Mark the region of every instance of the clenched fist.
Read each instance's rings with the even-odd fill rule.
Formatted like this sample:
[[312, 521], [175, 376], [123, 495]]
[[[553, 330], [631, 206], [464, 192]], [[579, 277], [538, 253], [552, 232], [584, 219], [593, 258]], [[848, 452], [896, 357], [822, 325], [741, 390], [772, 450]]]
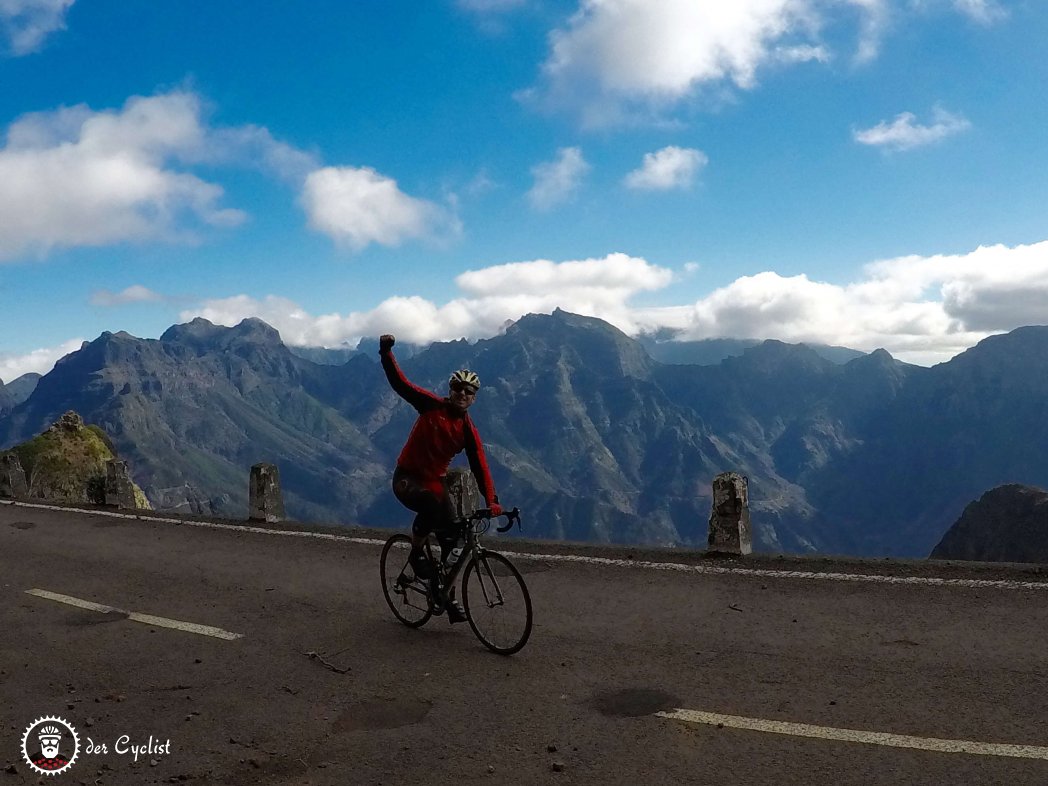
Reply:
[[383, 334], [380, 338], [380, 353], [385, 353], [392, 349], [395, 343], [395, 336], [391, 334]]

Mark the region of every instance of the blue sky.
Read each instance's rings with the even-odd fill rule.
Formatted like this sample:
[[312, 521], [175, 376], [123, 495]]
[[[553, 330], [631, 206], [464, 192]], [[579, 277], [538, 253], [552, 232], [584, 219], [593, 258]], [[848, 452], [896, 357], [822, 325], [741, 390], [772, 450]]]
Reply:
[[489, 336], [522, 314], [564, 308], [605, 318], [631, 334], [672, 326], [682, 338], [750, 337], [887, 349], [898, 358], [927, 365], [946, 360], [990, 334], [1045, 321], [1048, 310], [1048, 97], [1048, 6], [1039, 0], [388, 0], [383, 2], [129, 3], [119, 0], [3, 0], [0, 17], [0, 380], [49, 370], [57, 358], [106, 330], [156, 338], [169, 326], [201, 315], [224, 325], [257, 315], [277, 327], [287, 343], [334, 346], [389, 331], [415, 342]]

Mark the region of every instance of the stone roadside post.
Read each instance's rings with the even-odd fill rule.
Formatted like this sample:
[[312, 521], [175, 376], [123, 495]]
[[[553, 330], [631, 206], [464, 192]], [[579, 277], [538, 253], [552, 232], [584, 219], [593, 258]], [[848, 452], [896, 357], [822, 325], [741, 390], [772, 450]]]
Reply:
[[123, 460], [107, 460], [106, 465], [105, 496], [105, 505], [114, 506], [120, 509], [136, 509], [136, 504], [134, 490], [129, 474], [127, 462]]
[[469, 470], [460, 468], [451, 468], [446, 474], [446, 484], [448, 491], [447, 500], [453, 517], [457, 519], [470, 515], [478, 509], [480, 498], [479, 488], [473, 475]]
[[249, 486], [249, 519], [254, 521], [279, 522], [285, 520], [285, 511], [280, 484], [279, 471], [276, 465], [267, 463], [259, 463], [251, 467]]
[[23, 498], [27, 496], [28, 492], [25, 475], [18, 456], [13, 453], [0, 454], [0, 497], [6, 497]]
[[713, 481], [713, 500], [708, 533], [708, 552], [736, 555], [746, 555], [752, 553], [752, 534], [748, 503], [748, 483], [747, 478], [734, 472], [725, 472], [715, 477]]

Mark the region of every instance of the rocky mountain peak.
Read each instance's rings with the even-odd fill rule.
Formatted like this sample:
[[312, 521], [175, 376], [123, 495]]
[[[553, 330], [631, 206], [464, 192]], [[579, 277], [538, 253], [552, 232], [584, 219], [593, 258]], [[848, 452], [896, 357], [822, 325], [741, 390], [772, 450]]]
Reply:
[[509, 327], [504, 336], [492, 340], [492, 347], [503, 339], [515, 339], [523, 343], [530, 356], [560, 357], [565, 349], [570, 349], [585, 362], [587, 369], [601, 377], [611, 374], [621, 374], [632, 377], [645, 377], [650, 374], [654, 363], [641, 344], [610, 324], [599, 319], [571, 313], [558, 308], [551, 314], [528, 314]]
[[47, 379], [58, 371], [60, 376], [64, 373], [71, 373], [72, 368], [81, 373], [85, 369], [99, 369], [112, 362], [122, 362], [139, 351], [144, 341], [124, 331], [115, 332], [105, 331], [92, 341], [85, 342], [78, 351], [66, 355], [56, 363], [54, 371], [40, 380], [40, 384], [46, 387], [54, 381]]
[[895, 359], [885, 349], [878, 349], [849, 361], [843, 366], [847, 376], [864, 380], [871, 379], [897, 381], [905, 377], [908, 371], [916, 367]]
[[162, 334], [160, 341], [164, 343], [180, 344], [198, 354], [210, 351], [227, 349], [236, 345], [266, 346], [275, 348], [283, 346], [279, 332], [263, 320], [254, 317], [245, 319], [233, 327], [218, 325], [198, 316], [188, 323], [172, 326]]
[[951, 360], [948, 365], [956, 369], [991, 368], [995, 369], [1014, 368], [1034, 363], [1048, 366], [1048, 326], [1028, 326], [1017, 328], [1005, 334], [990, 336]]
[[821, 356], [812, 348], [804, 344], [789, 344], [781, 341], [768, 339], [753, 347], [745, 349], [739, 357], [729, 358], [725, 362], [736, 367], [759, 373], [779, 373], [786, 367], [821, 373], [826, 373], [834, 368], [834, 364]]
[[161, 335], [160, 341], [186, 344], [191, 346], [206, 342], [210, 342], [221, 329], [205, 318], [197, 317], [189, 322], [171, 326]]
[[243, 320], [237, 325], [230, 329], [232, 334], [237, 340], [274, 345], [283, 345], [279, 332], [267, 323], [258, 318], [251, 317]]
[[31, 372], [23, 375], [7, 383], [6, 388], [7, 392], [13, 397], [15, 406], [28, 398], [32, 393], [42, 376], [39, 373]]
[[83, 419], [77, 412], [71, 410], [64, 413], [56, 422], [52, 424], [48, 430], [50, 432], [70, 432], [74, 433], [83, 429], [85, 425]]

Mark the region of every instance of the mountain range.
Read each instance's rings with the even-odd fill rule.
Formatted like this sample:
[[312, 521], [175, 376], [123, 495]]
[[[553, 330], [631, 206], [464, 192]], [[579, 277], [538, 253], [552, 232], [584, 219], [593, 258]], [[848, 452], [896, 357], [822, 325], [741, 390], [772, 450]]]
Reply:
[[[970, 501], [1003, 482], [1048, 486], [1048, 327], [1027, 327], [988, 339], [950, 361], [931, 368], [903, 364], [881, 349], [869, 354], [766, 340], [712, 364], [659, 362], [645, 346], [602, 321], [557, 310], [551, 315], [527, 315], [490, 340], [439, 343], [397, 355], [407, 376], [419, 385], [444, 393], [449, 371], [464, 366], [477, 371], [484, 385], [471, 412], [485, 443], [501, 499], [525, 510], [525, 535], [570, 540], [692, 546], [705, 544], [713, 476], [732, 469], [748, 477], [756, 550], [925, 557]], [[248, 467], [265, 460], [279, 465], [289, 515], [302, 520], [405, 527], [412, 516], [391, 497], [389, 476], [416, 414], [390, 390], [374, 352], [355, 352], [343, 364], [318, 364], [287, 349], [274, 329], [255, 318], [229, 329], [200, 319], [170, 328], [158, 340], [108, 332], [59, 361], [26, 398], [0, 417], [0, 447], [25, 441], [70, 409], [105, 429], [153, 505], [242, 517], [246, 509]]]
[[27, 373], [6, 384], [0, 379], [0, 417], [28, 398], [42, 375], [35, 373]]

